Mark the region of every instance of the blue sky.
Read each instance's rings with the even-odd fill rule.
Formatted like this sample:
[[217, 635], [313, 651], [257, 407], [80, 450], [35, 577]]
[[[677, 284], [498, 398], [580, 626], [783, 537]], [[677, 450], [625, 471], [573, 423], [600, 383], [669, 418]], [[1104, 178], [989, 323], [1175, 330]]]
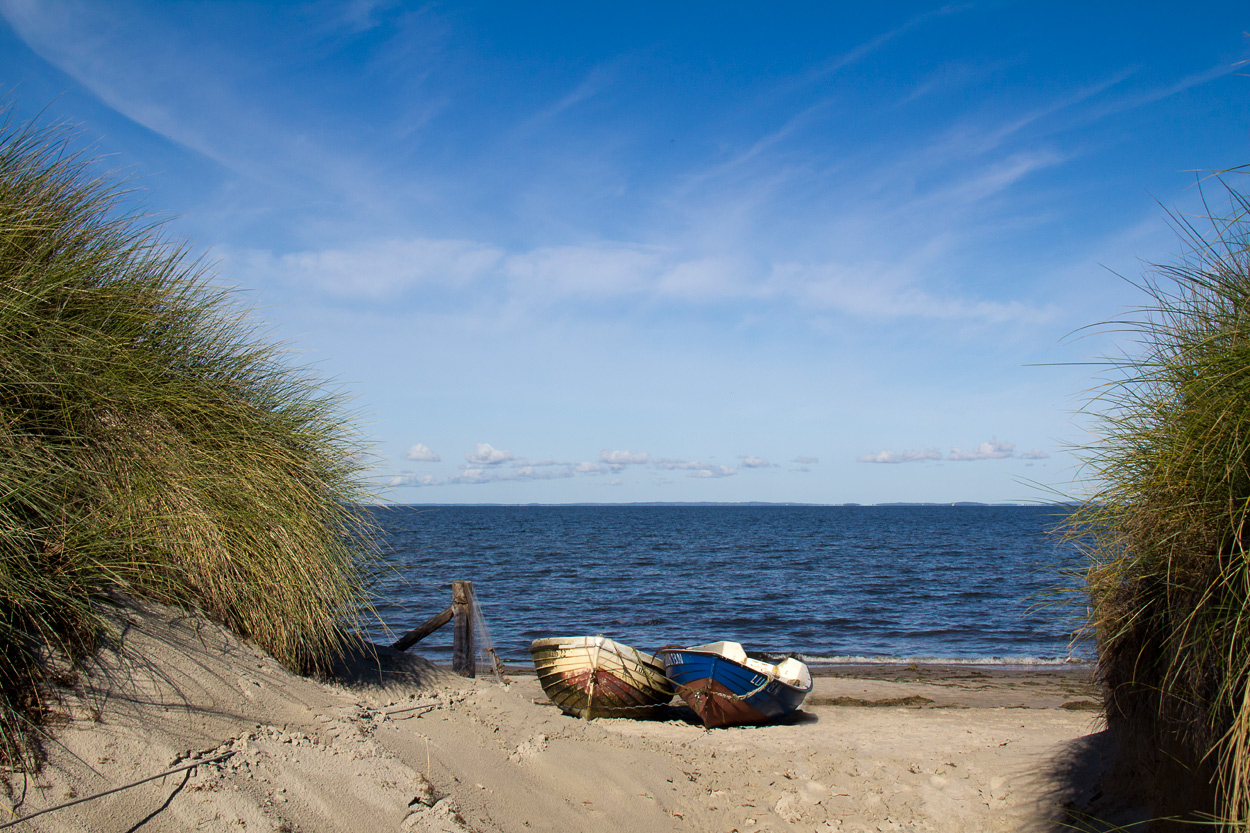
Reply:
[[1250, 164], [1250, 11], [1244, 3], [688, 4], [286, 2], [280, 3], [0, 0], [0, 83], [19, 117], [76, 125], [83, 144], [146, 192], [146, 205], [215, 262], [220, 282], [240, 288], [265, 330], [350, 393], [360, 427], [372, 441], [380, 491], [397, 502], [884, 501], [1015, 501], [1078, 491], [1072, 445], [1090, 440], [1079, 409], [1096, 378], [1086, 361], [1121, 347], [1107, 332], [1074, 339], [1077, 329], [1121, 315], [1144, 298], [1123, 279], [1179, 250], [1163, 212], [1198, 210], [1197, 172]]

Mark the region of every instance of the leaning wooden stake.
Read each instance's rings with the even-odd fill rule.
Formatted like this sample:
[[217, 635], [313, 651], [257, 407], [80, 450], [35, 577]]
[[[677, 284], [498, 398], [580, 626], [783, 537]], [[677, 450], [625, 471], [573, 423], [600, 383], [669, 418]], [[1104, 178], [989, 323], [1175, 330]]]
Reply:
[[391, 646], [396, 650], [405, 651], [422, 639], [440, 628], [453, 619], [453, 607], [449, 606], [416, 628], [406, 633]]
[[472, 581], [458, 580], [452, 582], [453, 600], [451, 608], [453, 612], [454, 628], [452, 670], [462, 676], [473, 678], [476, 674], [476, 657], [474, 641], [472, 606]]

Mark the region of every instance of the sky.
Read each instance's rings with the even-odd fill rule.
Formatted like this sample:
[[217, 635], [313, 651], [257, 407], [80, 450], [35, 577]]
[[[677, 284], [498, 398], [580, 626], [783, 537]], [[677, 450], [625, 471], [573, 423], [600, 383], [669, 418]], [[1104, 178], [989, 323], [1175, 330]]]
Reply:
[[1220, 192], [1208, 175], [1250, 162], [1250, 6], [1240, 2], [678, 3], [132, 2], [128, 0], [0, 0], [0, 91], [13, 118], [74, 126], [77, 144], [144, 193], [143, 206], [204, 256], [264, 333], [350, 398], [352, 419], [371, 447], [370, 475], [380, 498], [401, 503], [622, 503], [642, 501], [895, 502], [1017, 502], [1079, 496], [1089, 485], [1078, 448], [1098, 437], [1086, 404], [1098, 385], [1098, 359], [1133, 347], [1109, 322], [1146, 301], [1130, 280], [1182, 250], [1167, 214], [1193, 215]]

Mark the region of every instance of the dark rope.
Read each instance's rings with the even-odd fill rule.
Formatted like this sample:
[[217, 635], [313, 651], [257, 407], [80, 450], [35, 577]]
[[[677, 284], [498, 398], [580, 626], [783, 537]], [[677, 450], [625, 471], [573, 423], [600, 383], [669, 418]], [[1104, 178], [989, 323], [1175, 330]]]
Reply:
[[8, 828], [53, 811], [70, 807], [106, 796], [186, 770], [190, 770], [200, 766], [219, 762], [234, 755], [235, 751], [229, 751], [208, 759], [200, 760], [136, 781], [89, 796], [44, 809], [15, 820], [0, 824], [0, 829]]
[[186, 769], [182, 780], [166, 799], [161, 806], [157, 808], [129, 829], [126, 833], [134, 833], [170, 806], [175, 796], [180, 793], [187, 783], [192, 773], [192, 768]]

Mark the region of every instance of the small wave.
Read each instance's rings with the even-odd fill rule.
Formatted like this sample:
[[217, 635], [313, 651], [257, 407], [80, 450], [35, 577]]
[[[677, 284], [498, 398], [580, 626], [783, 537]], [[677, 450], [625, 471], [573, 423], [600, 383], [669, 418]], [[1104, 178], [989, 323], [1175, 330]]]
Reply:
[[797, 658], [810, 665], [957, 665], [980, 666], [1062, 666], [1081, 667], [1094, 665], [1092, 660], [1069, 657], [1000, 656], [988, 657], [946, 657], [926, 656], [904, 657], [878, 656], [818, 656], [799, 654]]

